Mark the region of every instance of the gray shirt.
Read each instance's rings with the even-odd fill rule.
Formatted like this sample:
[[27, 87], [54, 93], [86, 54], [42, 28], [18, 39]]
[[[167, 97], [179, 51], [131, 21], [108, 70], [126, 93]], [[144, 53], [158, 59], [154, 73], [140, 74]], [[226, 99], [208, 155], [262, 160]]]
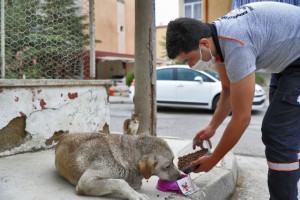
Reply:
[[242, 79], [255, 70], [261, 70], [272, 73], [278, 73], [282, 71], [293, 61], [300, 57], [300, 7], [294, 6], [289, 4], [274, 2], [258, 2], [248, 4], [234, 10], [213, 22], [216, 26], [221, 50], [223, 55], [229, 80], [233, 83]]

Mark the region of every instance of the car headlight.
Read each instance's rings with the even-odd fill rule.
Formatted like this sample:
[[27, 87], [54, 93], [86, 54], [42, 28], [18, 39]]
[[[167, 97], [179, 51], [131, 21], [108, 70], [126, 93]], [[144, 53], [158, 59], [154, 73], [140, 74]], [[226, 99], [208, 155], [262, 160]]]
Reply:
[[257, 86], [255, 89], [255, 94], [265, 94], [265, 90], [260, 86]]

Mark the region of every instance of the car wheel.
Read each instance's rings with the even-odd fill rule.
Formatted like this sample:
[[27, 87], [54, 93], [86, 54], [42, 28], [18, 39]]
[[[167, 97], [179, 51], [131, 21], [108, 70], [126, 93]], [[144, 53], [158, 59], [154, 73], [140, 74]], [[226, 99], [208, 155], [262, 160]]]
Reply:
[[215, 96], [212, 103], [212, 110], [216, 110], [217, 106], [220, 96], [220, 94], [219, 94]]

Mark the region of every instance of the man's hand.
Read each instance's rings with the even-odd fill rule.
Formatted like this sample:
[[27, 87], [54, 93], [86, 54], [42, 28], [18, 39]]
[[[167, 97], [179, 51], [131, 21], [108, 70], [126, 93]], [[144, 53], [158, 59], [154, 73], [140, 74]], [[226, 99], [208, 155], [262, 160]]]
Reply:
[[212, 156], [214, 155], [205, 155], [207, 156], [203, 156], [196, 160], [190, 163], [192, 167], [193, 166], [200, 165], [197, 169], [194, 170], [195, 173], [203, 172], [207, 172], [211, 170], [211, 169], [220, 161], [216, 159]]
[[210, 126], [206, 127], [206, 128], [202, 130], [197, 133], [193, 140], [193, 149], [197, 148], [196, 147], [196, 146], [200, 146], [203, 150], [204, 147], [203, 146], [203, 141], [206, 140], [209, 142], [210, 148], [212, 148], [212, 146], [209, 139], [214, 135], [216, 130], [214, 129]]

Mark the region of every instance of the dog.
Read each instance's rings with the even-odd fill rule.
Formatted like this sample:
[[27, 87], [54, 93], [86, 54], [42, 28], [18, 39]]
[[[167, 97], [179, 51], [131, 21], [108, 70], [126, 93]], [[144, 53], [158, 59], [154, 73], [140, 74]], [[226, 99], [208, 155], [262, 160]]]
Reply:
[[76, 195], [83, 195], [100, 196], [113, 193], [117, 193], [130, 200], [148, 200], [148, 197], [135, 191], [141, 188], [143, 178], [148, 179], [154, 174], [163, 180], [174, 181], [181, 178], [181, 173], [173, 162], [174, 157], [173, 153], [167, 143], [163, 139], [156, 137], [143, 134], [136, 136], [116, 134], [86, 133], [80, 134], [67, 134], [61, 137], [55, 148], [55, 164], [59, 174], [71, 183], [76, 186]]

